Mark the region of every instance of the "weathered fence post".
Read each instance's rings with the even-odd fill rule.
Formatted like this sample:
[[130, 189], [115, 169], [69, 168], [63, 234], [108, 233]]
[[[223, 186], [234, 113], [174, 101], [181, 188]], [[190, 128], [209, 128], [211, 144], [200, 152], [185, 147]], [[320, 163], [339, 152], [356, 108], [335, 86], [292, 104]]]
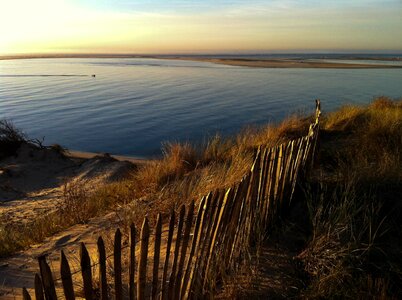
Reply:
[[107, 282], [106, 267], [106, 253], [104, 243], [102, 237], [99, 237], [97, 242], [99, 261], [99, 274], [100, 294], [101, 300], [107, 300], [108, 298]]
[[30, 295], [25, 287], [23, 287], [22, 292], [23, 296], [23, 300], [31, 300], [31, 296]]
[[158, 215], [156, 224], [155, 229], [154, 250], [154, 259], [153, 270], [152, 291], [152, 299], [157, 299], [158, 293], [158, 277], [159, 265], [160, 253], [161, 241], [162, 221], [162, 217], [160, 213]]
[[180, 209], [179, 216], [179, 220], [176, 235], [175, 251], [174, 252], [173, 263], [170, 277], [169, 281], [168, 294], [168, 299], [171, 300], [174, 298], [174, 291], [175, 277], [176, 273], [180, 247], [181, 243], [182, 235], [182, 231], [184, 222], [185, 212], [185, 207], [183, 204]]
[[66, 257], [63, 251], [61, 251], [61, 262], [60, 269], [61, 277], [65, 298], [68, 300], [74, 300], [75, 298], [72, 279], [71, 273], [67, 258]]
[[165, 259], [163, 272], [162, 283], [161, 294], [162, 292], [162, 300], [166, 299], [167, 295], [167, 278], [168, 274], [169, 262], [171, 247], [174, 230], [175, 220], [175, 213], [173, 209], [172, 208], [170, 215], [169, 227], [168, 234], [167, 245]]
[[80, 260], [81, 270], [84, 286], [84, 294], [86, 299], [89, 300], [93, 299], [92, 275], [91, 268], [91, 263], [89, 254], [86, 248], [84, 243], [82, 241], [81, 245], [80, 254]]
[[38, 258], [42, 280], [43, 288], [44, 288], [45, 296], [47, 300], [56, 300], [57, 298], [55, 287], [51, 271], [49, 266], [46, 261], [46, 256], [40, 256]]
[[39, 274], [36, 273], [35, 276], [34, 284], [35, 288], [35, 296], [36, 300], [44, 300], [43, 287], [41, 279], [39, 275]]
[[207, 218], [209, 214], [211, 203], [213, 196], [211, 192], [205, 197], [205, 205], [202, 206], [202, 216], [200, 222], [200, 227], [197, 234], [199, 235], [192, 237], [196, 239], [196, 243], [194, 251], [194, 261], [191, 265], [191, 269], [188, 276], [188, 282], [185, 282], [186, 286], [184, 293], [185, 298], [191, 298], [196, 295], [194, 295], [194, 289], [193, 284], [194, 286], [195, 277], [199, 274], [196, 274], [199, 263], [199, 258], [200, 260], [201, 254], [202, 242], [205, 240], [206, 236], [205, 237], [207, 222]]
[[115, 299], [117, 300], [121, 300], [122, 298], [122, 278], [121, 257], [121, 233], [119, 229], [117, 229], [115, 233], [114, 244], [114, 271], [115, 295]]
[[137, 299], [140, 300], [144, 300], [145, 298], [146, 278], [147, 264], [148, 252], [149, 234], [150, 236], [148, 219], [145, 217], [143, 222], [140, 239], [140, 256], [138, 269], [137, 284]]
[[136, 295], [135, 290], [135, 258], [136, 238], [136, 229], [134, 224], [132, 223], [130, 226], [130, 252], [129, 273], [129, 298], [130, 300], [134, 300]]
[[183, 269], [186, 257], [189, 240], [190, 233], [192, 226], [192, 222], [194, 214], [194, 201], [191, 201], [191, 202], [188, 208], [187, 216], [184, 229], [183, 240], [181, 248], [180, 258], [177, 270], [177, 272], [175, 280], [174, 293], [174, 297], [175, 299], [179, 299], [180, 295], [181, 279], [182, 280], [183, 273]]
[[180, 294], [180, 299], [183, 299], [186, 293], [189, 280], [193, 257], [196, 248], [198, 237], [198, 233], [200, 225], [204, 210], [205, 197], [202, 197], [198, 211], [194, 228], [192, 242], [190, 251], [184, 276], [181, 281]]

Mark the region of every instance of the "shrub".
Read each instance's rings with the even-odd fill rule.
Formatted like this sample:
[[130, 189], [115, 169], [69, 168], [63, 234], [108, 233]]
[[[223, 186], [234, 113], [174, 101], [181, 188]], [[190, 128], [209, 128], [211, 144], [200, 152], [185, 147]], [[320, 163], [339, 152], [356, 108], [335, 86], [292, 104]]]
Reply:
[[16, 152], [23, 142], [27, 142], [26, 137], [20, 130], [15, 127], [11, 121], [5, 120], [0, 120], [0, 159], [11, 155], [15, 155]]

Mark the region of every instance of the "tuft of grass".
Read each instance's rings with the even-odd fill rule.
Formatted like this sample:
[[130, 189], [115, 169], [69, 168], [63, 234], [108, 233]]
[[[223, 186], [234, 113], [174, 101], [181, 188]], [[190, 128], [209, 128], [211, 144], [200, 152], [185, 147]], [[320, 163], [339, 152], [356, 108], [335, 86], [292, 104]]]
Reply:
[[48, 147], [48, 148], [54, 152], [62, 156], [63, 157], [67, 157], [65, 156], [69, 153], [68, 149], [67, 149], [59, 144], [53, 144]]

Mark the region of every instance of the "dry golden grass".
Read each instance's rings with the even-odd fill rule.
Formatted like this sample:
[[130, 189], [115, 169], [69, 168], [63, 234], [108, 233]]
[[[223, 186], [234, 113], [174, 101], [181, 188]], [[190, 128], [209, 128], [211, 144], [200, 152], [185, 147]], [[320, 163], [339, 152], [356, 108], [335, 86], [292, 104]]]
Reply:
[[[20, 227], [8, 226], [0, 227], [0, 257], [9, 255], [34, 243], [41, 242], [44, 238], [78, 223], [85, 223], [91, 218], [102, 215], [121, 206], [130, 205], [130, 209], [135, 206], [136, 214], [126, 213], [122, 222], [126, 225], [133, 221], [139, 226], [144, 216], [148, 214], [151, 218], [159, 213], [166, 215], [170, 210], [193, 200], [199, 200], [202, 196], [215, 189], [228, 187], [241, 179], [244, 174], [250, 169], [254, 152], [259, 145], [274, 145], [307, 133], [310, 119], [297, 116], [291, 116], [276, 126], [272, 125], [244, 129], [236, 136], [224, 138], [218, 135], [214, 136], [201, 145], [192, 145], [188, 143], [180, 143], [166, 142], [162, 150], [163, 157], [139, 168], [126, 179], [89, 190], [77, 183], [66, 186], [63, 198], [56, 212], [39, 218], [32, 224]], [[60, 151], [56, 146], [54, 151]]]

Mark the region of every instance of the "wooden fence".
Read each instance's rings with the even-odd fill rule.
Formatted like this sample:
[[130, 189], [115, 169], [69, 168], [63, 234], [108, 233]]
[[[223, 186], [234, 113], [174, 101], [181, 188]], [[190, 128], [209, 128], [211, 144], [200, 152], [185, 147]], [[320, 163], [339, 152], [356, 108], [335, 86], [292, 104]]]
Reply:
[[[61, 250], [60, 275], [56, 280], [44, 256], [39, 258], [40, 274], [35, 275], [35, 299], [57, 299], [56, 291], [67, 299], [82, 297], [86, 299], [170, 299], [188, 299], [211, 298], [218, 282], [227, 273], [233, 271], [249, 250], [250, 245], [259, 238], [278, 215], [291, 201], [299, 173], [308, 166], [308, 161], [313, 161], [319, 126], [320, 112], [320, 104], [317, 99], [315, 121], [310, 126], [309, 133], [305, 136], [272, 148], [259, 147], [256, 153], [254, 162], [249, 172], [236, 184], [226, 190], [216, 190], [201, 198], [196, 214], [194, 201], [188, 207], [182, 206], [177, 217], [175, 211], [171, 212], [168, 224], [164, 223], [159, 213], [155, 227], [151, 233], [147, 217], [143, 222], [139, 238], [136, 235], [136, 228], [132, 224], [128, 245], [122, 245], [122, 233], [117, 229], [114, 238], [114, 247], [112, 255], [106, 256], [104, 240], [100, 236], [97, 242], [97, 262], [91, 264], [91, 258], [83, 242], [80, 248], [80, 265], [79, 272], [71, 272], [69, 262]], [[111, 276], [107, 271], [107, 258], [113, 257], [113, 271]], [[31, 299], [27, 290], [23, 288], [23, 299]], [[122, 268], [122, 253], [128, 263]], [[73, 275], [80, 275], [79, 279], [73, 280]]]

